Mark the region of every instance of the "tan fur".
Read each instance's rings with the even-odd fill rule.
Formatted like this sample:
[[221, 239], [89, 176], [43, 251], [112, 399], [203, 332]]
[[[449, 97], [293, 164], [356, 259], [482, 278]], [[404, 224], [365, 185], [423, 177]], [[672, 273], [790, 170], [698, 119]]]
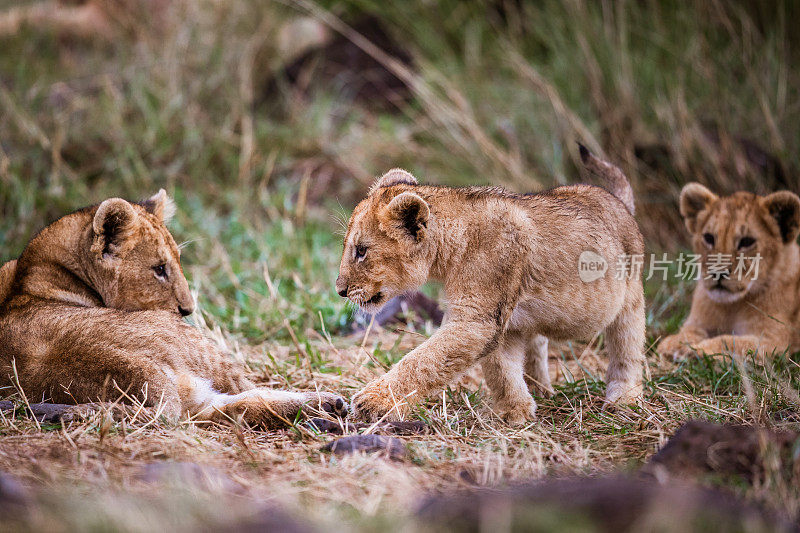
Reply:
[[640, 395], [644, 337], [644, 303], [641, 279], [616, 280], [611, 274], [587, 284], [578, 275], [578, 256], [587, 249], [599, 252], [613, 266], [619, 254], [642, 254], [644, 245], [637, 225], [623, 202], [601, 188], [585, 185], [561, 187], [534, 195], [515, 195], [498, 188], [451, 188], [422, 186], [406, 171], [393, 170], [381, 179], [350, 216], [336, 290], [369, 312], [376, 312], [388, 299], [419, 286], [430, 279], [442, 281], [448, 302], [447, 320], [432, 337], [407, 355], [386, 374], [370, 383], [353, 398], [354, 415], [367, 419], [404, 417], [414, 401], [442, 389], [477, 362], [481, 363], [498, 412], [514, 424], [533, 418], [536, 406], [528, 387], [535, 386], [544, 392], [551, 391], [547, 369], [547, 337], [557, 339], [590, 338], [597, 330], [605, 330], [610, 360], [607, 378], [607, 401], [632, 401]]
[[[763, 197], [743, 191], [721, 198], [700, 184], [690, 183], [682, 190], [680, 206], [687, 228], [692, 235], [693, 251], [701, 256], [703, 278], [708, 276], [709, 254], [730, 254], [734, 258], [740, 253], [746, 257], [761, 256], [756, 280], [751, 274], [740, 281], [733, 271], [718, 284], [714, 279], [701, 279], [695, 288], [690, 314], [678, 333], [662, 340], [658, 347], [658, 352], [681, 358], [695, 350], [709, 354], [732, 353], [742, 356], [749, 351], [762, 355], [800, 349], [798, 334], [800, 307], [800, 250], [796, 241], [800, 225], [800, 199], [794, 193], [782, 191]], [[741, 247], [743, 236], [754, 240], [753, 245]], [[713, 237], [713, 245], [706, 242], [705, 233]]]
[[136, 36], [145, 32], [163, 32], [167, 19], [170, 0], [43, 0], [35, 2], [28, 2], [0, 11], [0, 37], [5, 38], [19, 34], [22, 29], [29, 27], [38, 31], [53, 32], [62, 37], [107, 41], [118, 40], [127, 33]]
[[16, 260], [12, 260], [0, 266], [0, 305], [5, 300], [10, 291], [12, 281], [16, 271]]
[[118, 388], [148, 405], [163, 405], [165, 415], [174, 418], [187, 414], [200, 421], [242, 416], [249, 425], [267, 427], [293, 420], [297, 412], [308, 403], [330, 411], [347, 412], [342, 398], [329, 393], [303, 393], [258, 389], [218, 346], [180, 318], [194, 310], [194, 302], [181, 268], [179, 250], [164, 223], [172, 211], [171, 202], [163, 190], [145, 202], [134, 204], [115, 198], [70, 214], [46, 227], [31, 240], [15, 264], [9, 263], [0, 270], [0, 292], [7, 293], [0, 305], [0, 382], [12, 383], [15, 365], [21, 386], [30, 401], [48, 400], [65, 403], [79, 403], [118, 398]]

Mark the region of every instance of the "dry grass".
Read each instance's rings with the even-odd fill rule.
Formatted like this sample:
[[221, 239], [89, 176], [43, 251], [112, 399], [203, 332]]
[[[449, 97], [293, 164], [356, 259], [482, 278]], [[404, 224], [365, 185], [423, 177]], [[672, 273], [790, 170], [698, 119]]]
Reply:
[[[316, 434], [303, 426], [267, 433], [234, 426], [199, 427], [189, 422], [173, 425], [152, 418], [152, 409], [114, 421], [105, 411], [79, 423], [39, 426], [24, 417], [0, 419], [0, 468], [37, 488], [35, 512], [27, 518], [26, 526], [71, 529], [111, 523], [113, 529], [139, 531], [164, 519], [187, 531], [206, 519], [219, 524], [245, 520], [269, 503], [321, 527], [343, 524], [360, 530], [412, 521], [412, 512], [424, 494], [476, 486], [502, 486], [516, 481], [574, 474], [597, 474], [633, 470], [657, 450], [683, 421], [697, 417], [740, 423], [765, 423], [778, 428], [797, 428], [797, 421], [778, 421], [770, 392], [775, 383], [770, 379], [751, 383], [751, 401], [740, 387], [727, 383], [736, 365], [709, 359], [686, 370], [651, 355], [646, 398], [640, 407], [603, 411], [601, 386], [595, 379], [603, 370], [602, 353], [589, 347], [561, 345], [551, 351], [551, 364], [558, 391], [553, 399], [539, 399], [539, 420], [523, 428], [509, 427], [493, 413], [478, 371], [419, 408], [415, 416], [429, 423], [429, 434], [404, 438], [411, 455], [401, 462], [362, 454], [337, 458], [319, 448], [333, 436]], [[416, 333], [379, 331], [363, 338], [340, 339], [333, 345], [322, 339], [308, 341], [327, 371], [319, 371], [294, 348], [276, 344], [246, 347], [240, 352], [264, 386], [338, 390], [350, 395], [380, 371], [384, 345], [401, 355], [425, 337]], [[780, 484], [781, 475], [736, 490], [749, 497], [795, 514], [800, 510], [798, 490]], [[155, 478], [148, 477], [148, 464], [196, 463], [205, 467], [199, 480], [168, 468]], [[703, 391], [692, 391], [682, 380], [688, 379]], [[103, 505], [89, 505], [85, 500], [99, 498]], [[798, 408], [796, 394], [787, 401]], [[178, 519], [166, 511], [178, 509]]]

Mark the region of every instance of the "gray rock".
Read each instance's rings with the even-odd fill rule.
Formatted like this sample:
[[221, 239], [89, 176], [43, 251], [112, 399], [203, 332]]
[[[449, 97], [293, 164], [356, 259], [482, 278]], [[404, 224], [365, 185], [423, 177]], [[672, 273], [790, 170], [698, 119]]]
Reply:
[[350, 454], [355, 452], [380, 453], [386, 454], [389, 458], [399, 460], [407, 457], [407, 449], [402, 440], [392, 437], [371, 434], [369, 435], [355, 435], [342, 437], [332, 441], [325, 445], [322, 449], [338, 455]]

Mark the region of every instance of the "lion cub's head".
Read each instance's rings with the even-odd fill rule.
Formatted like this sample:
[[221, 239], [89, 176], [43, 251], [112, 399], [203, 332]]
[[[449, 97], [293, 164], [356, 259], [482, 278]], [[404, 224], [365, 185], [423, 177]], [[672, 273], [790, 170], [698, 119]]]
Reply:
[[195, 304], [180, 264], [180, 251], [165, 224], [174, 213], [174, 205], [162, 188], [156, 195], [140, 203], [130, 203], [120, 198], [112, 198], [104, 201], [98, 206], [93, 216], [90, 254], [93, 265], [91, 279], [93, 287], [100, 295], [105, 306], [122, 310], [169, 310], [185, 316], [193, 312]]
[[783, 255], [788, 246], [793, 246], [800, 230], [800, 197], [788, 191], [781, 191], [765, 196], [759, 196], [746, 192], [739, 192], [727, 197], [720, 197], [698, 183], [689, 183], [682, 190], [680, 200], [680, 210], [688, 230], [692, 235], [692, 245], [695, 252], [701, 256], [702, 272], [702, 286], [712, 301], [727, 303], [739, 300], [748, 294], [755, 294], [778, 273]]
[[431, 262], [428, 229], [430, 210], [428, 203], [412, 189], [419, 183], [410, 173], [400, 169], [393, 169], [384, 175], [371, 190], [369, 195], [356, 206], [348, 225], [336, 288], [339, 295], [346, 297], [366, 311], [373, 313], [377, 311], [391, 298], [420, 286], [427, 280]]

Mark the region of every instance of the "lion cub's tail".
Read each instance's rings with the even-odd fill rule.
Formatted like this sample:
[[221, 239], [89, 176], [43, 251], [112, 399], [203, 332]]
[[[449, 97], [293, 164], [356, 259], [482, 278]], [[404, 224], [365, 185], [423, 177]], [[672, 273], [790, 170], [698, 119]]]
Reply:
[[622, 202], [633, 216], [635, 212], [634, 197], [632, 188], [627, 178], [621, 169], [614, 165], [595, 156], [582, 144], [578, 143], [582, 161], [589, 172], [602, 178], [605, 183], [605, 188]]

